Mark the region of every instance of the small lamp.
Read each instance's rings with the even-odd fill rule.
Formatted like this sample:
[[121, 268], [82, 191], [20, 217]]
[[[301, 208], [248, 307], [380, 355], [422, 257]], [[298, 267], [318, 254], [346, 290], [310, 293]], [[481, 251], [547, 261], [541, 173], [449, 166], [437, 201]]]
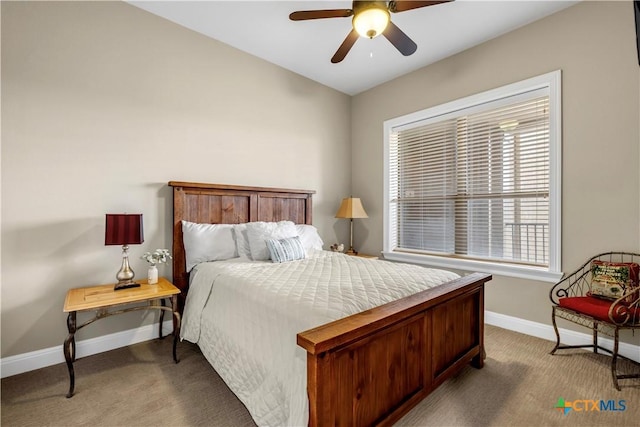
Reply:
[[105, 245], [122, 245], [122, 265], [116, 276], [118, 281], [113, 290], [117, 290], [141, 286], [133, 281], [135, 274], [129, 265], [128, 254], [129, 244], [139, 244], [144, 243], [142, 214], [106, 214], [105, 239]]
[[357, 254], [353, 247], [353, 218], [369, 218], [363, 207], [360, 199], [358, 198], [348, 197], [350, 198], [344, 198], [338, 211], [335, 216], [337, 218], [346, 218], [350, 219], [350, 245], [349, 250], [345, 253], [350, 254]]

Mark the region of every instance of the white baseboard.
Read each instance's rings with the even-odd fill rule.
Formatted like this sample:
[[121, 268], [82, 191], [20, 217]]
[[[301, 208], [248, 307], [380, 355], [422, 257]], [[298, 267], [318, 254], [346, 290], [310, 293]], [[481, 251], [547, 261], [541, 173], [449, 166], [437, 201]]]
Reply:
[[[77, 342], [76, 347], [77, 358], [84, 357], [149, 340], [157, 338], [157, 325], [154, 324]], [[4, 358], [0, 359], [0, 376], [3, 378], [56, 364], [65, 362], [62, 345]], [[485, 311], [485, 323], [491, 325], [555, 342], [556, 338], [552, 326], [493, 312]], [[592, 336], [588, 334], [560, 328], [560, 332], [563, 344], [572, 345], [586, 344], [591, 342]], [[628, 358], [640, 362], [640, 346], [620, 342], [619, 347], [619, 353]], [[598, 342], [603, 348], [613, 349], [613, 343], [612, 339], [601, 337]], [[172, 320], [163, 322], [163, 334], [169, 334], [172, 330]]]
[[[485, 323], [491, 325], [551, 341], [556, 343], [556, 336], [552, 326], [522, 319], [493, 312], [485, 311]], [[561, 343], [565, 345], [585, 345], [592, 343], [592, 334], [578, 332], [571, 330], [559, 328], [561, 339]], [[619, 354], [635, 361], [640, 362], [640, 346], [621, 342], [619, 344]], [[598, 343], [601, 347], [611, 350], [613, 349], [613, 340], [599, 334]], [[551, 345], [549, 351], [554, 347]]]
[[[158, 324], [149, 324], [141, 327], [103, 336], [76, 342], [76, 357], [79, 358], [158, 338]], [[0, 359], [0, 377], [3, 378], [53, 365], [65, 362], [63, 345], [8, 357]], [[163, 322], [163, 335], [170, 334], [173, 328], [172, 319]]]

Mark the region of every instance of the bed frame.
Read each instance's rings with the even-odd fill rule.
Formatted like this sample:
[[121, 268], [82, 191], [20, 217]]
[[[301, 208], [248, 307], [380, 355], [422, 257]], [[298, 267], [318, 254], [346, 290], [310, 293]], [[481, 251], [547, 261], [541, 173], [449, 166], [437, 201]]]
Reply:
[[[296, 343], [307, 351], [307, 388], [309, 400], [309, 426], [344, 426], [391, 425], [443, 382], [457, 373], [469, 363], [476, 368], [482, 368], [484, 357], [484, 284], [491, 279], [490, 275], [474, 273], [442, 285], [298, 334]], [[189, 280], [186, 270], [181, 220], [202, 223], [234, 223], [289, 220], [302, 224], [311, 224], [313, 191], [181, 182], [172, 181], [174, 206], [173, 229], [173, 282], [181, 291], [181, 305], [187, 295]]]

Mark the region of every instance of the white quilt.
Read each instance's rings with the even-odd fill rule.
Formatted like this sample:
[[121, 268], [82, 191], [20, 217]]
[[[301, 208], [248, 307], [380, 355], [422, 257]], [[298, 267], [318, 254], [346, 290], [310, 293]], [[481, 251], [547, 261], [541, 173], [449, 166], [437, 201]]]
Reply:
[[222, 261], [198, 264], [191, 274], [191, 282], [182, 322], [181, 337], [198, 345], [215, 370], [244, 404], [258, 425], [273, 426], [307, 426], [308, 402], [306, 392], [306, 351], [296, 345], [296, 333], [380, 305], [457, 278], [455, 273], [411, 265], [354, 257], [326, 251], [316, 251], [304, 260], [285, 263]]

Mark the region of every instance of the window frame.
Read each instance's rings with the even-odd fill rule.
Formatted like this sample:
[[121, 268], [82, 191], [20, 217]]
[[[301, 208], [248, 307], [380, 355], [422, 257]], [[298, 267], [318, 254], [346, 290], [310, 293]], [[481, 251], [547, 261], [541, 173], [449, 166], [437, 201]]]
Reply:
[[[477, 271], [507, 276], [550, 282], [557, 282], [562, 277], [561, 264], [561, 192], [562, 138], [561, 71], [557, 70], [552, 72], [507, 85], [385, 121], [383, 125], [384, 143], [384, 154], [383, 241], [383, 255], [385, 259], [467, 271]], [[429, 120], [457, 111], [474, 108], [479, 105], [540, 89], [548, 89], [549, 95], [549, 267], [544, 267], [527, 265], [503, 261], [498, 262], [463, 258], [452, 256], [397, 251], [390, 247], [396, 227], [390, 224], [390, 134], [394, 129], [419, 121]]]

